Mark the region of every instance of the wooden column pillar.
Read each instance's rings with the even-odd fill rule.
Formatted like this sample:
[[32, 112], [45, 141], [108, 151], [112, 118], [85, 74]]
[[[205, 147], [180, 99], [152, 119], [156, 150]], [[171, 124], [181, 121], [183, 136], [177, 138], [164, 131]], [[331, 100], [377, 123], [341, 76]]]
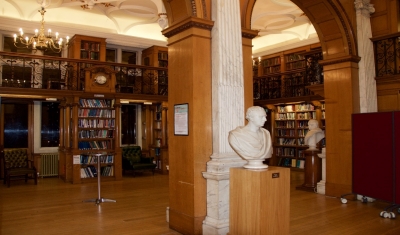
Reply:
[[[172, 229], [184, 234], [201, 234], [203, 221], [206, 215], [206, 181], [201, 174], [206, 170], [206, 165], [212, 153], [212, 131], [211, 62], [211, 29], [213, 25], [212, 21], [193, 17], [189, 17], [167, 28], [163, 33], [168, 38], [169, 76], [168, 119], [169, 153], [169, 165], [170, 169], [169, 176], [170, 199], [169, 208], [169, 224]], [[174, 105], [188, 103], [188, 122], [189, 134], [186, 136], [174, 135]]]
[[115, 125], [114, 142], [115, 146], [114, 147], [115, 151], [114, 158], [114, 169], [115, 179], [118, 180], [122, 180], [122, 151], [120, 145], [120, 128], [121, 106], [120, 99], [114, 99], [115, 103], [114, 102], [115, 114]]
[[351, 126], [352, 128], [351, 114], [360, 112], [360, 108], [358, 78], [358, 65], [359, 57], [349, 56], [320, 61], [324, 68], [324, 92], [325, 96], [326, 124], [325, 132], [326, 140], [326, 195], [331, 196], [339, 197], [343, 194], [352, 192], [352, 135]]

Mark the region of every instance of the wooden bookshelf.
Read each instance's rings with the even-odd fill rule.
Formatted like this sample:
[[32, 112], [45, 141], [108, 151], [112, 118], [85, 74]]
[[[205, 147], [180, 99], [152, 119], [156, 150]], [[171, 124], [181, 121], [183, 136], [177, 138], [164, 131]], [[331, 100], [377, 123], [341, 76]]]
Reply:
[[156, 104], [152, 106], [151, 119], [152, 117], [152, 134], [151, 143], [149, 147], [150, 152], [150, 156], [154, 157], [157, 165], [156, 171], [162, 174], [168, 174], [169, 170], [168, 169], [169, 162], [168, 151], [167, 126], [166, 127], [167, 119], [166, 121], [167, 114], [167, 107], [165, 103], [159, 103], [161, 104]]
[[293, 49], [253, 59], [253, 78], [254, 100], [264, 100], [310, 96], [314, 93], [307, 87], [311, 85], [318, 85], [323, 84], [323, 67], [317, 63], [322, 59], [322, 53], [319, 43], [311, 45]]
[[[76, 128], [76, 132], [72, 137], [74, 143], [72, 161], [72, 183], [83, 183], [97, 181], [96, 175], [100, 173], [103, 180], [115, 180], [121, 178], [121, 159], [116, 149], [119, 145], [116, 136], [116, 111], [114, 107], [115, 100], [106, 98], [102, 99], [86, 98], [79, 98], [77, 110], [72, 112], [72, 119], [76, 121], [76, 126], [72, 124], [72, 128]], [[97, 160], [100, 160], [100, 169], [98, 169]]]
[[156, 67], [161, 67], [165, 68], [168, 67], [168, 49], [167, 47], [153, 46], [142, 51], [142, 65]]
[[[318, 120], [321, 124], [321, 116], [322, 110], [321, 105], [317, 108], [314, 104], [305, 102], [293, 104], [281, 104], [275, 106], [275, 113], [273, 127], [274, 136], [273, 137], [274, 154], [276, 165], [284, 167], [289, 167], [293, 169], [303, 169], [305, 157], [304, 152], [308, 147], [304, 142], [304, 138], [308, 131], [308, 120], [313, 119]], [[323, 128], [320, 123], [319, 127]]]
[[68, 58], [82, 59], [102, 61], [106, 61], [106, 38], [101, 38], [82, 35], [74, 35], [71, 39], [68, 45]]

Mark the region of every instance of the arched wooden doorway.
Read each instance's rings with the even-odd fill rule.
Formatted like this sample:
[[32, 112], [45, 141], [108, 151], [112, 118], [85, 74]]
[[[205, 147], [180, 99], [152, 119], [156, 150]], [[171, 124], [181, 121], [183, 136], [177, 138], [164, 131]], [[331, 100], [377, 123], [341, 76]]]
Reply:
[[[207, 0], [164, 0], [170, 26], [162, 32], [169, 40], [169, 98], [168, 102], [170, 110], [168, 120], [173, 120], [174, 104], [189, 103], [189, 126], [192, 131], [189, 136], [185, 137], [174, 135], [173, 121], [169, 122], [170, 196], [170, 227], [185, 234], [201, 234], [202, 223], [207, 211], [206, 205], [207, 191], [206, 182], [201, 173], [206, 171], [206, 165], [212, 152], [212, 147], [211, 66], [211, 31], [213, 24], [211, 17], [211, 1]], [[324, 94], [326, 106], [327, 174], [326, 194], [332, 196], [339, 196], [345, 193], [351, 192], [351, 152], [351, 113], [359, 113], [358, 64], [357, 47], [353, 28], [355, 28], [355, 15], [353, 2], [347, 2], [343, 6], [340, 1], [332, 0], [291, 0], [303, 10], [315, 27], [321, 42], [324, 59], [324, 77], [325, 81]], [[241, 11], [242, 37], [246, 40], [255, 36], [250, 27], [251, 15], [255, 0], [240, 0]], [[244, 63], [245, 80], [251, 80], [251, 51], [244, 42], [243, 58], [249, 58]], [[245, 103], [252, 103], [252, 96], [246, 95], [252, 93], [252, 86], [245, 86]]]

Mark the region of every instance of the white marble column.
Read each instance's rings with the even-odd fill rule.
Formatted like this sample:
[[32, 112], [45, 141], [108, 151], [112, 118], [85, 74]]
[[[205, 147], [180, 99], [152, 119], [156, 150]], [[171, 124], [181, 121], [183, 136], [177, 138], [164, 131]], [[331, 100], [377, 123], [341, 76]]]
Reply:
[[322, 160], [322, 177], [321, 181], [317, 183], [317, 193], [321, 194], [325, 194], [326, 176], [326, 148], [322, 148], [322, 152], [319, 154], [318, 155]]
[[230, 0], [212, 0], [212, 20], [215, 22], [212, 30], [212, 96], [213, 140], [213, 153], [210, 160], [207, 164], [207, 172], [202, 172], [207, 181], [207, 215], [203, 223], [203, 234], [208, 235], [226, 235], [229, 231], [229, 169], [232, 167], [242, 167], [246, 162], [235, 153], [230, 146], [228, 140], [228, 132], [240, 125], [244, 125], [244, 95], [242, 41], [241, 33], [240, 18], [239, 0], [234, 1]]
[[359, 65], [359, 80], [360, 102], [360, 109], [361, 113], [370, 112], [377, 112], [377, 94], [375, 78], [375, 68], [374, 59], [373, 44], [370, 39], [372, 36], [371, 24], [370, 19], [370, 14], [376, 12], [372, 4], [370, 4], [370, 0], [355, 0], [354, 5], [355, 3], [357, 30], [358, 53], [361, 58]]

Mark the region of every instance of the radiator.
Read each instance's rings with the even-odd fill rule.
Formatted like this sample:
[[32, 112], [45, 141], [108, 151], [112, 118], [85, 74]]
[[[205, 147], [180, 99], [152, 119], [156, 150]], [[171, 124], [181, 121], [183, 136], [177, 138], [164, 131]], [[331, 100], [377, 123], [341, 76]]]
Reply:
[[45, 154], [40, 154], [41, 156], [41, 163], [40, 172], [39, 176], [43, 177], [54, 176], [58, 176], [58, 153], [43, 153]]

